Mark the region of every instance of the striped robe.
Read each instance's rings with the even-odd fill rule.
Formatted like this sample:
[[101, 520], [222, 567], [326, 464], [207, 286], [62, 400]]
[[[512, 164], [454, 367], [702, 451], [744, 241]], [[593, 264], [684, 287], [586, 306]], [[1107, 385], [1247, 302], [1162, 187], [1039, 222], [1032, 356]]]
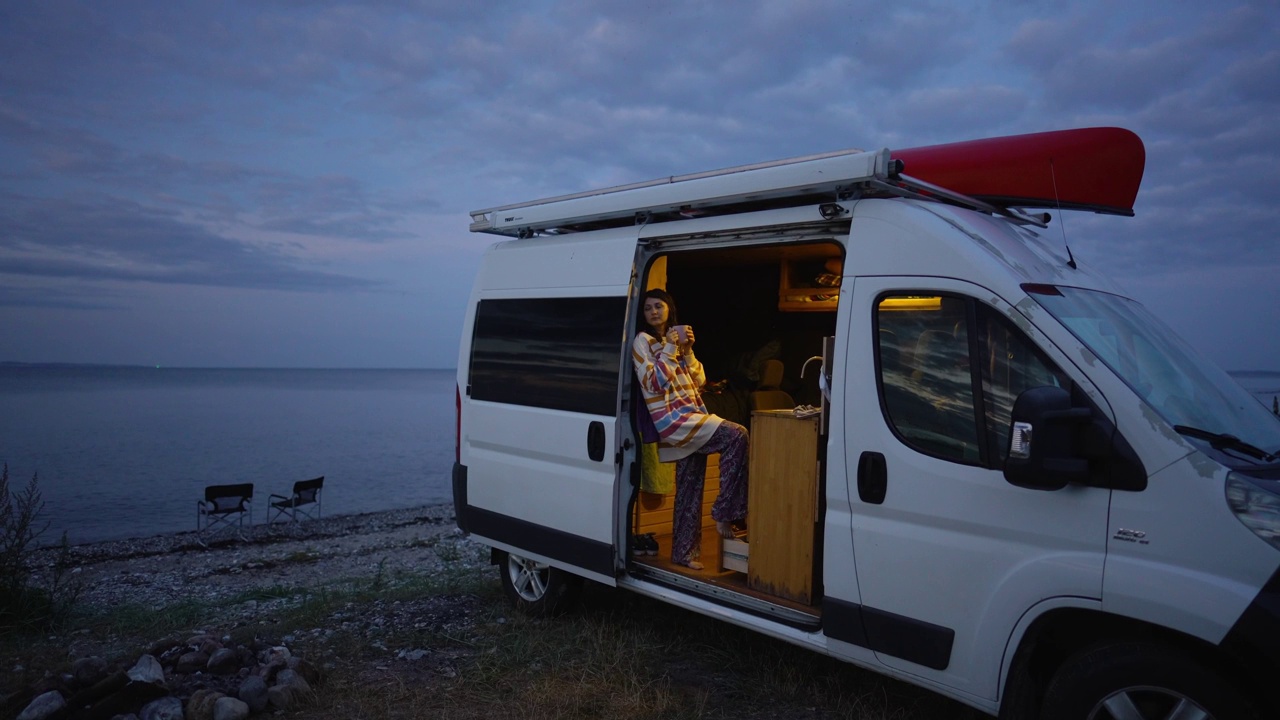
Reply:
[[655, 338], [641, 331], [635, 338], [632, 348], [633, 363], [643, 396], [659, 435], [659, 457], [662, 462], [673, 462], [691, 455], [709, 440], [721, 423], [721, 418], [708, 412], [700, 397], [698, 390], [705, 382], [705, 374], [702, 366], [690, 350], [681, 352], [676, 345]]

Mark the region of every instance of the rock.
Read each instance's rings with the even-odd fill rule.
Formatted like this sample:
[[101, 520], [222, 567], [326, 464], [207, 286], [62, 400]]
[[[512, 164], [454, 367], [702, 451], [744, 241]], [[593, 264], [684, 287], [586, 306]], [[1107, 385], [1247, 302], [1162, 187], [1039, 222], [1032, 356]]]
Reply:
[[106, 677], [107, 669], [107, 662], [101, 657], [92, 656], [78, 659], [73, 663], [72, 673], [77, 684], [82, 687], [90, 687]]
[[276, 684], [290, 687], [302, 693], [310, 693], [312, 690], [307, 680], [298, 672], [290, 669], [285, 669], [279, 673], [276, 680]]
[[54, 690], [42, 694], [34, 698], [30, 704], [17, 716], [16, 720], [45, 720], [66, 707], [66, 701], [60, 692]]
[[218, 699], [225, 697], [223, 693], [210, 689], [201, 689], [195, 691], [187, 702], [186, 711], [186, 720], [213, 720], [214, 706]]
[[177, 662], [187, 651], [186, 647], [181, 645], [175, 645], [157, 653], [152, 652], [152, 655], [156, 655], [163, 666], [174, 667]]
[[267, 690], [268, 697], [270, 705], [278, 710], [286, 711], [295, 705], [297, 701], [295, 692], [291, 687], [282, 685], [274, 685]]
[[143, 706], [139, 714], [139, 720], [185, 720], [181, 701], [177, 697], [168, 696], [151, 702]]
[[236, 698], [224, 696], [215, 703], [212, 720], [244, 720], [250, 715], [250, 708], [246, 703]]
[[117, 672], [100, 680], [92, 686], [80, 690], [68, 699], [68, 705], [74, 708], [80, 708], [95, 704], [103, 698], [107, 697], [121, 690], [130, 682], [125, 673]]
[[275, 646], [270, 648], [267, 652], [266, 662], [269, 663], [278, 659], [286, 662], [292, 655], [288, 648], [284, 646]]
[[237, 695], [239, 699], [246, 703], [250, 710], [254, 713], [261, 713], [266, 709], [268, 702], [267, 684], [262, 677], [255, 675], [250, 675], [241, 683]]
[[234, 650], [229, 648], [221, 647], [212, 653], [206, 666], [208, 671], [212, 674], [217, 675], [227, 675], [235, 673], [239, 668], [239, 654]]
[[198, 648], [205, 643], [209, 641], [216, 641], [217, 639], [215, 635], [208, 633], [200, 633], [188, 638], [185, 644], [193, 648]]
[[200, 652], [210, 656], [218, 650], [222, 649], [223, 647], [222, 643], [215, 638], [209, 637], [200, 644], [198, 648]]
[[281, 710], [286, 710], [313, 697], [312, 689], [303, 676], [291, 669], [283, 669], [278, 673], [275, 684], [268, 688], [268, 699], [271, 705]]
[[131, 713], [126, 715], [117, 715], [113, 716], [110, 720], [140, 720], [136, 714]]
[[205, 669], [209, 660], [208, 655], [198, 651], [184, 653], [177, 661], [175, 668], [175, 672], [185, 674], [191, 674]]
[[128, 678], [133, 681], [160, 684], [164, 682], [164, 671], [159, 661], [153, 655], [142, 655], [134, 666], [127, 673]]
[[296, 672], [310, 685], [318, 684], [320, 680], [320, 674], [318, 669], [304, 658], [297, 656], [292, 656], [286, 663], [287, 668]]
[[[118, 672], [95, 686], [90, 694], [99, 694], [98, 699], [92, 700], [79, 694], [69, 703], [75, 708], [90, 708], [76, 715], [77, 718], [104, 718], [128, 712], [149, 702], [168, 695], [168, 690], [161, 684], [128, 680], [124, 672]], [[124, 682], [123, 686], [112, 689], [117, 680]]]

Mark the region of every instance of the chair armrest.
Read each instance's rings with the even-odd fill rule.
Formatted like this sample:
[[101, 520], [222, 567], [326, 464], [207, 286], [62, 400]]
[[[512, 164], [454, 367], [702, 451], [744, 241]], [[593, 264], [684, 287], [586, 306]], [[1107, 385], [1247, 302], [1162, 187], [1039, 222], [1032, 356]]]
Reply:
[[269, 494], [268, 502], [271, 502], [277, 499], [282, 500], [287, 500], [291, 499], [287, 496], [284, 496], [276, 494]]

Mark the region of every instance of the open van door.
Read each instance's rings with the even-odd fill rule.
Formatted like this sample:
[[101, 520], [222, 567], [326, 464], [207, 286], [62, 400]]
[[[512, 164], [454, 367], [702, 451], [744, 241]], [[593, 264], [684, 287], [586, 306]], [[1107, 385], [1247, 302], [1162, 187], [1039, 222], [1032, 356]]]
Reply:
[[458, 465], [455, 471], [455, 501], [460, 526], [494, 548], [612, 585], [617, 564], [615, 486], [620, 477], [619, 422], [620, 376], [631, 369], [626, 333], [629, 292], [636, 249], [635, 228], [619, 228], [602, 234], [541, 237], [500, 243], [490, 249], [476, 283], [464, 328], [458, 369], [459, 391]]

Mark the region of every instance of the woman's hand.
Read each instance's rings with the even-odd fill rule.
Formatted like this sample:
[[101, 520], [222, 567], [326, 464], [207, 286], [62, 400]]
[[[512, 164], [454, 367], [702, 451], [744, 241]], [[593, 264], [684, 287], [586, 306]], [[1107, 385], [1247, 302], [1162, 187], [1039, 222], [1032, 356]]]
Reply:
[[679, 326], [684, 328], [686, 337], [685, 341], [680, 341], [680, 334], [675, 327], [669, 329], [665, 337], [666, 341], [679, 347], [684, 348], [690, 347], [694, 342], [694, 335], [691, 326]]

